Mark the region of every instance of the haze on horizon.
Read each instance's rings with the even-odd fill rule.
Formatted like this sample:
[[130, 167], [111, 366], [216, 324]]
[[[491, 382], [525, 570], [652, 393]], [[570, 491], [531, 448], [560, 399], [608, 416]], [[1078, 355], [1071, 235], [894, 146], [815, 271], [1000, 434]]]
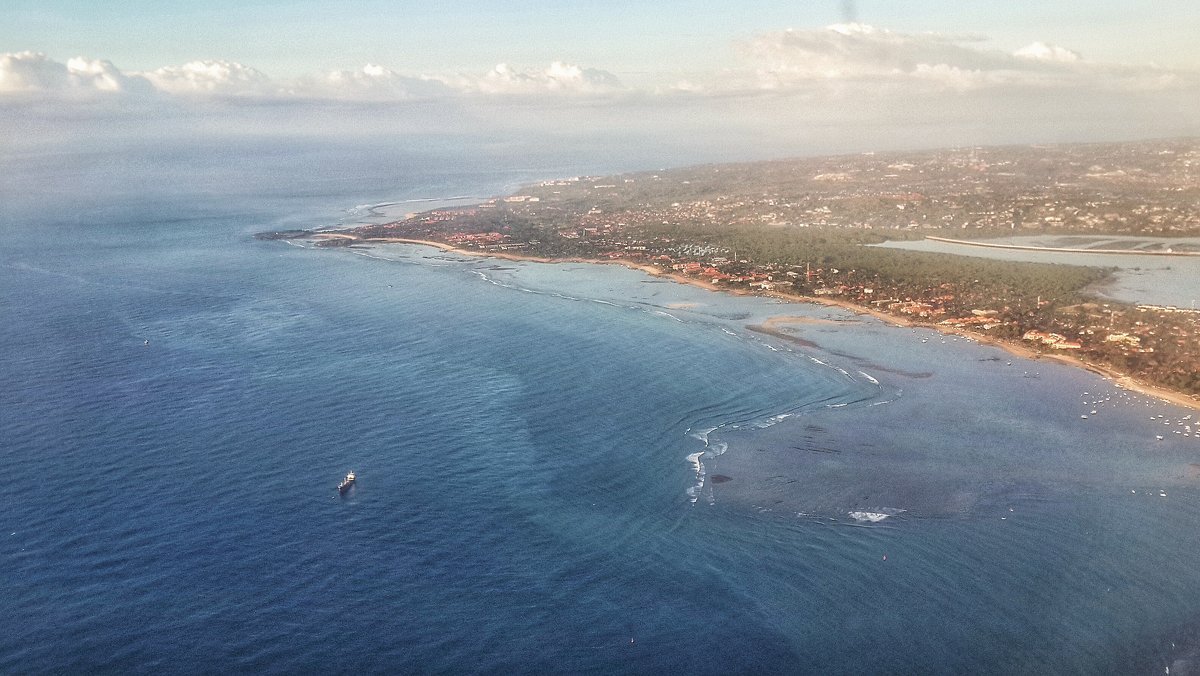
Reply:
[[352, 3], [213, 0], [205, 4], [138, 1], [111, 7], [65, 0], [13, 0], [0, 30], [0, 122], [17, 148], [69, 142], [236, 135], [365, 137], [469, 134], [524, 143], [609, 138], [617, 148], [709, 146], [699, 157], [742, 159], [800, 154], [951, 145], [1120, 140], [1200, 134], [1200, 54], [1191, 29], [1200, 24], [1200, 6], [1191, 1], [1167, 0], [1149, 8], [1135, 0], [1069, 1], [1017, 6], [995, 0], [968, 2], [947, 10], [943, 3], [834, 0], [803, 4], [761, 0], [735, 5], [680, 0], [649, 5], [533, 0], [516, 5], [478, 0], [439, 6], [366, 0]]

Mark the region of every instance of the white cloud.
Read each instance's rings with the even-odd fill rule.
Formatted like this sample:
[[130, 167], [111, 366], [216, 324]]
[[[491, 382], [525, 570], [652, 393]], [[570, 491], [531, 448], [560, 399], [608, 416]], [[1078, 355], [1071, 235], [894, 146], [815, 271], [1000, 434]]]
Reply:
[[104, 61], [93, 59], [84, 59], [82, 55], [75, 58], [67, 60], [67, 72], [84, 88], [96, 89], [98, 91], [125, 91], [130, 85], [130, 80], [109, 61]]
[[1014, 56], [1039, 61], [1046, 61], [1062, 63], [1073, 63], [1081, 61], [1082, 57], [1076, 52], [1054, 45], [1050, 45], [1043, 42], [1035, 42], [1014, 52]]
[[574, 94], [584, 95], [609, 93], [624, 90], [616, 76], [606, 71], [555, 61], [542, 70], [518, 70], [503, 62], [484, 74], [461, 74], [450, 76], [412, 76], [402, 75], [379, 65], [369, 64], [359, 71], [333, 71], [321, 77], [300, 78], [287, 91], [298, 96], [341, 99], [396, 100], [420, 99], [470, 94], [496, 96], [517, 95]]
[[26, 51], [18, 53], [11, 53], [0, 55], [0, 92], [30, 92], [65, 89], [71, 84], [66, 65], [51, 60], [44, 54]]
[[65, 64], [53, 60], [43, 53], [27, 52], [0, 54], [0, 93], [49, 93], [72, 96], [94, 95], [98, 93], [111, 93], [149, 90], [147, 83], [140, 78], [125, 75], [109, 61], [88, 59], [83, 57], [70, 58]]
[[444, 82], [436, 78], [404, 76], [382, 66], [368, 63], [364, 68], [356, 71], [339, 70], [327, 73], [323, 76], [302, 78], [288, 90], [296, 96], [335, 99], [372, 100], [403, 100], [438, 97], [455, 93]]
[[1093, 90], [1120, 90], [1152, 88], [1181, 84], [1184, 80], [1152, 67], [1117, 66], [1088, 62], [1072, 50], [1038, 41], [1012, 53], [977, 45], [978, 39], [927, 33], [901, 33], [859, 24], [840, 24], [817, 30], [786, 31], [761, 34], [741, 46], [751, 70], [738, 72], [725, 83], [726, 87], [777, 90], [809, 89], [819, 86], [843, 88], [856, 83], [886, 91], [886, 84], [908, 84], [957, 90], [996, 87], [1087, 88]]
[[655, 93], [684, 94], [700, 94], [706, 91], [704, 86], [692, 81], [686, 80], [680, 80], [673, 84], [665, 88], [658, 88]]
[[172, 94], [242, 95], [269, 95], [278, 93], [278, 89], [268, 76], [254, 68], [234, 62], [220, 60], [191, 61], [180, 66], [169, 66], [139, 74], [161, 91]]
[[943, 65], [966, 70], [992, 69], [999, 66], [997, 56], [959, 43], [956, 39], [935, 34], [913, 34], [899, 33], [860, 24], [838, 24], [820, 30], [784, 31], [760, 35], [745, 45], [744, 52], [756, 69], [764, 87], [774, 88], [797, 80], [870, 78], [913, 74], [919, 67]]
[[759, 35], [741, 44], [743, 65], [706, 76], [693, 73], [685, 80], [662, 84], [645, 91], [628, 90], [611, 72], [556, 60], [544, 68], [520, 69], [502, 63], [486, 73], [448, 75], [404, 74], [376, 64], [285, 80], [274, 79], [253, 67], [225, 60], [198, 61], [141, 72], [123, 72], [109, 61], [79, 57], [60, 62], [36, 52], [0, 53], [0, 101], [35, 98], [82, 100], [151, 95], [155, 99], [225, 98], [276, 101], [398, 102], [435, 99], [536, 101], [607, 100], [614, 104], [644, 97], [693, 101], [775, 93], [808, 101], [813, 105], [877, 104], [901, 97], [947, 97], [979, 93], [998, 97], [1007, 93], [1053, 96], [1169, 92], [1179, 96], [1200, 92], [1198, 74], [1143, 66], [1121, 66], [1090, 62], [1069, 49], [1039, 41], [1010, 53], [990, 47], [980, 37], [896, 32], [850, 22], [812, 30], [780, 31]]
[[462, 74], [450, 76], [404, 75], [377, 64], [369, 64], [359, 70], [341, 70], [279, 82], [253, 67], [226, 60], [203, 60], [141, 72], [123, 72], [108, 61], [76, 57], [64, 64], [38, 52], [0, 54], [0, 95], [18, 93], [51, 96], [108, 93], [142, 94], [155, 93], [187, 97], [223, 97], [294, 100], [399, 101], [469, 95], [596, 95], [624, 90], [618, 79], [610, 72], [557, 61], [540, 70], [516, 70], [503, 63], [484, 74]]
[[481, 77], [461, 76], [451, 82], [462, 89], [487, 94], [533, 94], [555, 92], [585, 94], [594, 94], [614, 92], [624, 89], [616, 76], [606, 71], [556, 61], [544, 70], [522, 71], [513, 69], [503, 62]]

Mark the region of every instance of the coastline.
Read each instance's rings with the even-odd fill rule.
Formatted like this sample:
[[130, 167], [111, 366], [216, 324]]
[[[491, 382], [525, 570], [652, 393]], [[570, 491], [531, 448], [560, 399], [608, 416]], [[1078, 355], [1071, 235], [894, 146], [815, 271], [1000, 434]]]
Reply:
[[574, 263], [619, 265], [627, 268], [641, 271], [654, 276], [714, 291], [729, 293], [736, 295], [749, 295], [746, 291], [724, 289], [708, 282], [664, 271], [656, 266], [627, 259], [593, 259], [577, 257], [553, 258], [516, 254], [505, 252], [483, 251], [459, 248], [442, 242], [405, 238], [370, 238], [357, 240], [366, 243], [401, 243], [431, 246], [446, 252], [475, 257], [494, 258], [503, 260], [545, 263]]
[[[1183, 393], [1141, 382], [1129, 375], [1104, 366], [1094, 364], [1068, 354], [1051, 354], [1034, 349], [1022, 344], [955, 327], [922, 323], [889, 314], [876, 309], [841, 300], [771, 292], [756, 294], [747, 291], [723, 288], [706, 281], [667, 271], [651, 264], [624, 259], [552, 258], [459, 248], [443, 242], [405, 238], [375, 238], [363, 239], [340, 233], [322, 233], [341, 238], [349, 237], [365, 243], [402, 243], [429, 246], [451, 253], [484, 258], [544, 263], [575, 263], [619, 265], [646, 273], [652, 276], [713, 291], [734, 295], [761, 295], [785, 301], [836, 307], [861, 316], [869, 316], [891, 326], [903, 328], [926, 328], [945, 334], [968, 338], [980, 344], [999, 348], [1016, 357], [1033, 361], [1043, 360], [1084, 369], [1111, 381], [1121, 388], [1168, 402], [1189, 409], [1200, 411], [1200, 401]], [[778, 315], [767, 319], [758, 328], [759, 332], [782, 336], [789, 335], [778, 329], [781, 324], [793, 323], [796, 318], [788, 315]], [[817, 321], [805, 318], [807, 322]]]
[[980, 344], [1000, 348], [1012, 356], [1033, 361], [1047, 361], [1084, 369], [1111, 381], [1124, 389], [1162, 400], [1189, 409], [1200, 411], [1200, 401], [1185, 394], [1139, 381], [1132, 376], [1101, 365], [1094, 364], [1068, 354], [1053, 354], [1037, 350], [1018, 342], [1005, 340], [955, 327], [920, 323], [847, 302], [834, 300], [792, 296], [786, 298], [839, 307], [857, 314], [865, 314], [896, 327], [915, 327], [932, 329], [944, 334], [968, 338]]

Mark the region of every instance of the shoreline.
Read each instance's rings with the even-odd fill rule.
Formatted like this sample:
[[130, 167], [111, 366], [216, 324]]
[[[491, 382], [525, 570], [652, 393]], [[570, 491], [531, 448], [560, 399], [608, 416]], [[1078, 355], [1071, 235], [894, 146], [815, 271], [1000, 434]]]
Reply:
[[[840, 300], [771, 292], [755, 294], [745, 290], [723, 288], [709, 282], [666, 271], [654, 265], [625, 259], [550, 258], [501, 252], [482, 251], [459, 248], [443, 242], [404, 238], [378, 238], [362, 239], [348, 235], [364, 243], [402, 243], [430, 246], [447, 252], [476, 257], [489, 257], [505, 260], [544, 263], [577, 263], [618, 265], [643, 272], [653, 276], [711, 291], [740, 296], [759, 295], [784, 301], [836, 307], [861, 316], [870, 316], [890, 326], [901, 328], [926, 328], [944, 334], [968, 338], [982, 345], [996, 347], [1016, 357], [1033, 361], [1046, 361], [1083, 369], [1109, 380], [1121, 388], [1200, 412], [1200, 401], [1184, 393], [1141, 382], [1129, 375], [1104, 366], [1091, 363], [1071, 355], [1042, 352], [1022, 344], [955, 327], [923, 323], [892, 315], [876, 309]], [[772, 333], [776, 332], [779, 324], [785, 324], [795, 317], [779, 315], [764, 320], [762, 327]], [[820, 320], [804, 319], [810, 322]]]
[[1121, 388], [1158, 399], [1192, 410], [1200, 411], [1200, 401], [1186, 394], [1139, 381], [1134, 377], [1106, 366], [1095, 364], [1069, 354], [1055, 354], [1041, 351], [1017, 342], [997, 338], [957, 327], [921, 323], [887, 314], [872, 308], [866, 308], [849, 302], [793, 296], [806, 302], [834, 306], [859, 314], [866, 314], [892, 326], [906, 328], [928, 328], [947, 335], [954, 335], [970, 339], [981, 345], [996, 347], [1013, 356], [1031, 361], [1046, 361], [1083, 369], [1107, 379]]

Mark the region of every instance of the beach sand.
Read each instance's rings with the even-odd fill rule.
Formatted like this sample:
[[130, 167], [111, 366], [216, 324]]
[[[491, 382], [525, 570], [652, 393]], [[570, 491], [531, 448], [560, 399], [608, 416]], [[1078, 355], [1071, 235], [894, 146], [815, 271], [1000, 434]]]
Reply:
[[[981, 344], [997, 347], [1016, 357], [1031, 360], [1045, 360], [1085, 369], [1112, 381], [1122, 388], [1195, 410], [1200, 410], [1200, 400], [1183, 393], [1141, 382], [1128, 375], [1107, 367], [1091, 363], [1069, 354], [1055, 354], [1040, 351], [1020, 342], [999, 339], [983, 334], [956, 327], [920, 323], [873, 309], [842, 301], [796, 296], [774, 295], [782, 299], [839, 307], [857, 314], [870, 316], [890, 325], [901, 327], [918, 327], [932, 329], [944, 334], [955, 335], [971, 339]], [[791, 323], [788, 316], [772, 317], [762, 325], [773, 328], [777, 325]]]
[[769, 329], [777, 329], [785, 325], [836, 325], [848, 323], [849, 322], [843, 321], [802, 316], [784, 315], [780, 315], [769, 318], [760, 325]]

